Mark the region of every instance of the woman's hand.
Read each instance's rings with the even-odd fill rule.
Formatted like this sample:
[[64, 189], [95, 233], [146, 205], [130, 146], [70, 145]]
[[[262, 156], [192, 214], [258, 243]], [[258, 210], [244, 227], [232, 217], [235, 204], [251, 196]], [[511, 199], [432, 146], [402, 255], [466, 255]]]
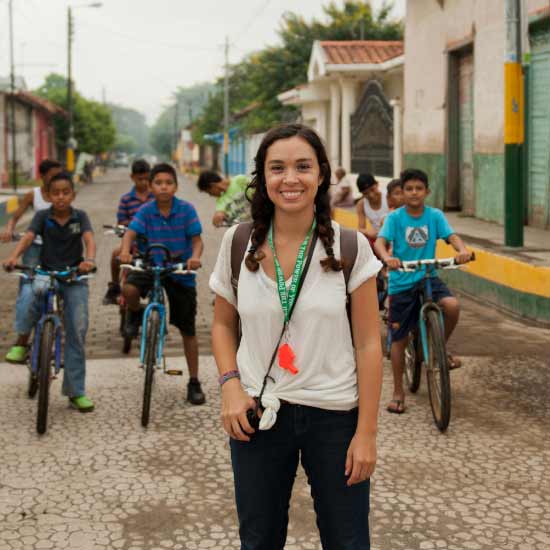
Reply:
[[345, 475], [349, 476], [347, 482], [348, 487], [361, 482], [371, 477], [375, 469], [377, 455], [376, 444], [376, 435], [360, 433], [356, 432], [349, 446], [347, 453]]
[[250, 425], [247, 418], [247, 411], [256, 407], [256, 401], [244, 391], [238, 379], [231, 379], [224, 383], [222, 387], [222, 404], [221, 417], [224, 429], [231, 438], [241, 441], [251, 441], [248, 434], [252, 435], [255, 431]]

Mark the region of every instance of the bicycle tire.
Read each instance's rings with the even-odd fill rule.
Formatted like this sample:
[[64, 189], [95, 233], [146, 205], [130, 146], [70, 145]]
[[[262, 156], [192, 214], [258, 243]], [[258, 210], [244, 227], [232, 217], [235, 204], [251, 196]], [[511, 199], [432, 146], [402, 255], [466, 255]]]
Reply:
[[435, 424], [441, 432], [445, 431], [449, 425], [451, 412], [451, 393], [450, 380], [444, 335], [439, 312], [435, 310], [430, 310], [427, 314], [426, 322], [429, 356], [429, 360], [426, 367], [429, 398]]
[[409, 333], [407, 345], [405, 349], [405, 377], [408, 388], [411, 393], [416, 393], [419, 388], [421, 380], [421, 367], [422, 361], [419, 352], [418, 343], [418, 336], [416, 332]]
[[36, 428], [38, 433], [42, 435], [46, 432], [49, 401], [49, 392], [52, 370], [52, 364], [55, 336], [55, 326], [53, 321], [46, 321], [43, 326], [40, 341], [40, 347], [38, 359], [38, 407]]
[[150, 313], [147, 322], [146, 346], [144, 370], [145, 370], [144, 390], [141, 423], [143, 427], [147, 427], [150, 417], [150, 413], [152, 390], [154, 376], [156, 352], [160, 328], [160, 319], [159, 312], [153, 309]]

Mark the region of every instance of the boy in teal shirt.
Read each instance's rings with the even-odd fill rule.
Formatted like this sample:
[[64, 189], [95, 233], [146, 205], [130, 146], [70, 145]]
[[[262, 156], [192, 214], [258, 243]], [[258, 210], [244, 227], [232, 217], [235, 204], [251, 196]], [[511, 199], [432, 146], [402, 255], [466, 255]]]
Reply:
[[199, 190], [217, 198], [216, 203], [216, 210], [212, 222], [214, 226], [218, 227], [224, 224], [231, 224], [250, 220], [250, 204], [247, 198], [246, 193], [249, 182], [249, 178], [245, 175], [239, 175], [235, 176], [230, 179], [225, 179], [215, 172], [209, 171], [203, 171], [200, 175], [197, 183]]
[[[442, 211], [425, 205], [425, 201], [430, 192], [427, 175], [422, 170], [410, 169], [401, 173], [401, 184], [403, 188], [404, 205], [388, 215], [375, 243], [375, 250], [379, 257], [391, 269], [389, 276], [390, 316], [390, 327], [392, 338], [391, 357], [394, 381], [393, 397], [386, 409], [390, 412], [400, 414], [404, 412], [404, 397], [403, 378], [405, 351], [408, 333], [415, 328], [419, 316], [420, 305], [418, 285], [422, 283], [425, 273], [424, 269], [409, 273], [397, 271], [403, 261], [427, 259], [435, 258], [437, 240], [442, 239], [450, 243], [457, 252], [456, 259], [457, 263], [466, 263], [471, 257], [460, 237], [453, 231]], [[433, 298], [443, 309], [445, 321], [445, 338], [449, 339], [458, 321], [460, 308], [458, 301], [440, 279], [434, 275], [432, 280]], [[459, 360], [449, 356], [450, 368], [457, 368], [460, 364]], [[391, 255], [388, 249], [388, 244], [392, 247]]]

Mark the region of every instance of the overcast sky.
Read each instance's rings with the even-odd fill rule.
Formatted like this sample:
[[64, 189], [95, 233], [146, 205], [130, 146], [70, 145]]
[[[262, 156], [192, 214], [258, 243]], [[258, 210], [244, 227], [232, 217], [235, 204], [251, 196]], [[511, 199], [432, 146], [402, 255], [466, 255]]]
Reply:
[[[101, 100], [104, 89], [107, 100], [134, 108], [146, 114], [148, 122], [152, 123], [163, 107], [169, 104], [171, 93], [179, 86], [185, 86], [204, 81], [212, 81], [223, 73], [223, 43], [227, 34], [230, 40], [230, 62], [234, 63], [250, 52], [278, 42], [277, 31], [283, 12], [290, 11], [301, 14], [307, 19], [322, 17], [322, 0], [105, 0], [100, 8], [81, 7], [97, 0], [13, 0], [14, 12], [15, 59], [18, 74], [23, 74], [30, 89], [39, 86], [48, 72], [66, 73], [67, 5], [74, 6], [75, 33], [73, 55], [73, 77], [77, 87], [85, 96]], [[9, 75], [8, 0], [0, 0], [0, 75]], [[404, 16], [406, 0], [395, 0], [395, 17]], [[372, 0], [373, 7], [378, 8], [384, 0]], [[336, 0], [341, 6], [344, 0]]]

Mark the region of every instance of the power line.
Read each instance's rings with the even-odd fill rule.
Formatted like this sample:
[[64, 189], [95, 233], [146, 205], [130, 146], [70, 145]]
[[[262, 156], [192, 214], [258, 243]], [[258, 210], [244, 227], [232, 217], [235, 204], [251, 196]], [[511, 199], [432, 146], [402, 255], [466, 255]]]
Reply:
[[245, 31], [249, 28], [256, 19], [258, 17], [262, 14], [269, 4], [270, 4], [271, 0], [266, 0], [260, 7], [252, 16], [245, 26], [243, 26], [241, 30], [238, 34], [236, 40], [237, 41], [240, 37], [244, 35]]

